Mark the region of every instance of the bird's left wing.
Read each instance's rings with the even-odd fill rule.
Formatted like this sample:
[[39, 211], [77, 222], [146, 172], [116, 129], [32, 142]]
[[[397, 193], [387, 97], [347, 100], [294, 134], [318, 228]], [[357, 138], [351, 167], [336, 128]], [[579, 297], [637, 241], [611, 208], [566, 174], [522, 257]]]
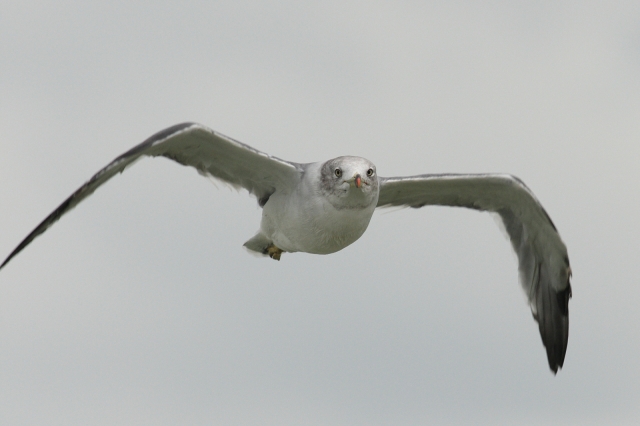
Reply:
[[279, 159], [259, 151], [196, 123], [182, 123], [162, 130], [118, 157], [97, 173], [69, 197], [34, 229], [13, 251], [0, 266], [0, 270], [16, 255], [38, 236], [44, 232], [63, 215], [91, 194], [99, 187], [115, 175], [122, 172], [137, 160], [144, 156], [164, 156], [183, 165], [194, 167], [200, 174], [217, 178], [237, 188], [244, 188], [257, 197], [261, 207], [277, 189], [282, 189], [295, 184], [302, 174], [303, 169], [301, 165]]
[[571, 271], [566, 247], [547, 213], [533, 194], [522, 181], [512, 175], [486, 174], [473, 175], [453, 174], [423, 175], [410, 177], [380, 178], [380, 192], [378, 206], [406, 206], [418, 208], [428, 205], [454, 206], [498, 213], [501, 218], [519, 260], [520, 282], [528, 298], [533, 315], [538, 324], [543, 343], [546, 348], [549, 365], [554, 374], [563, 365], [568, 341], [568, 302], [571, 295], [570, 277]]

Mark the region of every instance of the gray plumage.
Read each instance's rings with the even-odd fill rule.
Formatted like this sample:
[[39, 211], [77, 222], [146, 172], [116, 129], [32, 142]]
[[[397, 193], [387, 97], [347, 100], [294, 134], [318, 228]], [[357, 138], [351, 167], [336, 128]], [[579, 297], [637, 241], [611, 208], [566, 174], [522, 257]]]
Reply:
[[333, 253], [355, 242], [365, 231], [376, 207], [403, 206], [418, 208], [429, 205], [456, 206], [497, 213], [503, 222], [519, 261], [520, 282], [527, 296], [534, 317], [538, 324], [550, 367], [554, 373], [563, 366], [568, 340], [568, 302], [571, 295], [570, 277], [571, 271], [566, 248], [550, 218], [531, 191], [517, 178], [510, 175], [489, 174], [467, 175], [448, 174], [390, 178], [378, 177], [375, 165], [362, 157], [341, 157], [318, 163], [300, 164], [283, 160], [261, 152], [198, 124], [182, 123], [159, 132], [115, 159], [76, 191], [36, 227], [0, 265], [0, 269], [39, 235], [114, 175], [123, 171], [143, 156], [164, 156], [183, 165], [194, 167], [200, 174], [220, 179], [238, 188], [246, 189], [255, 196], [264, 212], [258, 233], [244, 244], [247, 249], [279, 259], [281, 253], [298, 251], [320, 254]]

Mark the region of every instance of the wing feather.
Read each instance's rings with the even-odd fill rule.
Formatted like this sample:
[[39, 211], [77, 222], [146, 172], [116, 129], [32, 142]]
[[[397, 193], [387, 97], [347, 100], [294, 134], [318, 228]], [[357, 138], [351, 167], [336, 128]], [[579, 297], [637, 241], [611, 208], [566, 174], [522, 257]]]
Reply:
[[118, 157], [98, 172], [79, 188], [37, 226], [12, 252], [0, 266], [0, 269], [29, 244], [75, 206], [94, 192], [97, 188], [144, 156], [162, 156], [173, 160], [183, 165], [194, 167], [199, 173], [222, 180], [238, 188], [244, 188], [257, 197], [262, 206], [273, 192], [294, 184], [301, 176], [303, 168], [300, 164], [289, 162], [264, 153], [196, 123], [182, 123], [162, 130]]
[[520, 282], [527, 296], [534, 317], [538, 324], [543, 343], [546, 348], [549, 365], [554, 373], [563, 366], [568, 340], [568, 302], [571, 295], [570, 277], [571, 273], [566, 247], [547, 213], [534, 195], [520, 179], [510, 175], [488, 174], [469, 175], [457, 174], [443, 174], [393, 178], [380, 178], [380, 193], [378, 206], [407, 206], [417, 208], [429, 205], [456, 206], [497, 213], [504, 224], [514, 250], [518, 257]]

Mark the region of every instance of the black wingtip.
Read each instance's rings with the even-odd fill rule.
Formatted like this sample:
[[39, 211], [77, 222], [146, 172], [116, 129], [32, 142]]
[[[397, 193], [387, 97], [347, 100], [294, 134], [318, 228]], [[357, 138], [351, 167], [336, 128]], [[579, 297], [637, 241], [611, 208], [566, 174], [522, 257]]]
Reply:
[[26, 238], [20, 245], [14, 249], [6, 259], [0, 265], [0, 270], [2, 270], [6, 264], [7, 264], [20, 252], [34, 239], [32, 238]]
[[69, 197], [49, 215], [26, 237], [22, 241], [11, 253], [0, 266], [0, 270], [14, 257], [18, 254], [36, 238], [43, 233], [53, 224], [60, 219], [60, 217], [72, 208], [73, 198], [87, 186], [91, 181], [86, 183]]
[[568, 317], [568, 306], [569, 300], [572, 296], [572, 291], [570, 282], [568, 282], [566, 288], [562, 291], [556, 293], [558, 305], [562, 314], [563, 315]]
[[569, 315], [568, 306], [569, 300], [572, 296], [572, 290], [569, 282], [564, 290], [555, 293], [555, 298], [549, 298], [548, 302], [555, 305], [555, 309], [550, 310], [546, 323], [535, 316], [534, 317], [539, 324], [541, 336], [546, 349], [549, 366], [554, 375], [563, 367], [568, 344], [569, 324]]
[[26, 247], [30, 241], [24, 243], [24, 240], [19, 246], [15, 248], [5, 260], [0, 265], [0, 270], [2, 270], [6, 264], [8, 264], [13, 258], [14, 257]]
[[0, 265], [0, 270], [8, 263], [12, 256], [10, 254], [10, 256], [6, 258], [4, 262], [1, 264]]
[[35, 234], [37, 230], [38, 229], [36, 229], [15, 248], [10, 254], [3, 262], [0, 266], [0, 270], [14, 257], [24, 249], [38, 234]]

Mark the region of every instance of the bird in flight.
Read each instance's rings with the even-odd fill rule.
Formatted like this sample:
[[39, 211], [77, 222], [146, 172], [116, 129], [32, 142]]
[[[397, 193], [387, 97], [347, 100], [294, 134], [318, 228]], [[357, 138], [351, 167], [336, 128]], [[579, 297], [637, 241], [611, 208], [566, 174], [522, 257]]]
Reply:
[[568, 340], [568, 302], [572, 295], [570, 283], [571, 271], [566, 247], [547, 213], [534, 195], [520, 179], [507, 174], [429, 174], [405, 177], [380, 177], [373, 163], [361, 157], [345, 156], [321, 162], [302, 164], [286, 161], [262, 152], [196, 123], [182, 123], [162, 130], [118, 157], [94, 175], [39, 224], [10, 254], [1, 265], [0, 269], [62, 216], [91, 194], [100, 186], [144, 156], [163, 156], [186, 166], [194, 167], [200, 174], [220, 179], [237, 188], [244, 188], [256, 197], [263, 210], [259, 231], [243, 245], [250, 250], [279, 261], [283, 253], [304, 252], [316, 254], [328, 254], [336, 252], [355, 242], [365, 232], [376, 207], [401, 206], [417, 208], [429, 205], [453, 206], [497, 213], [502, 220], [518, 259], [520, 281], [539, 329], [547, 354], [549, 366], [554, 373], [563, 366]]

